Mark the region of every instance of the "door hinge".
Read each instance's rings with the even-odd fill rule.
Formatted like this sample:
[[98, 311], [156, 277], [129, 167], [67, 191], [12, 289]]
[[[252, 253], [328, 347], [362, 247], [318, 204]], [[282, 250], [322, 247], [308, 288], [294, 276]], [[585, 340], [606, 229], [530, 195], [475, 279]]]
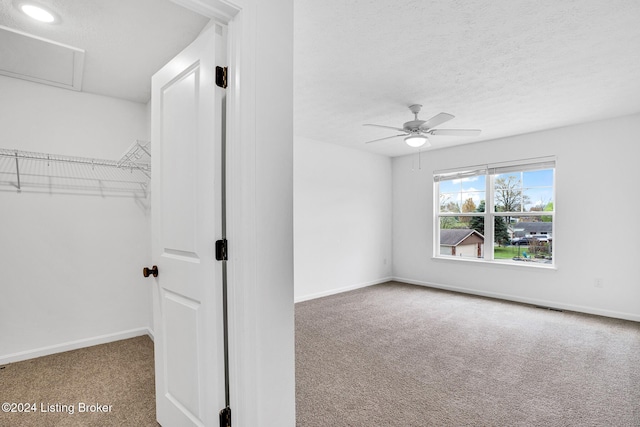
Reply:
[[216, 66], [216, 72], [215, 77], [217, 86], [223, 88], [227, 88], [227, 73], [228, 67], [224, 67]]
[[224, 261], [228, 260], [228, 249], [227, 242], [226, 238], [221, 240], [217, 240], [215, 243], [215, 254], [216, 260], [220, 261]]
[[219, 416], [220, 414], [220, 426], [223, 427], [231, 427], [231, 411], [229, 407], [228, 406], [226, 407], [220, 411]]

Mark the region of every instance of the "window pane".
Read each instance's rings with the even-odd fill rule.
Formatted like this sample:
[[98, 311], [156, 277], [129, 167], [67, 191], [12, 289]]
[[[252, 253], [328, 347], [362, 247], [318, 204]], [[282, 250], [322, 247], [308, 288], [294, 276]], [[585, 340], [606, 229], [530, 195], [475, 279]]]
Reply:
[[542, 170], [523, 172], [523, 185], [527, 187], [553, 187], [553, 169], [546, 169]]
[[439, 182], [440, 206], [440, 212], [484, 212], [485, 188], [485, 182], [486, 178], [483, 174], [482, 176], [474, 176], [442, 181]]
[[[538, 217], [535, 221], [522, 215], [517, 217], [511, 217], [511, 222], [507, 228], [508, 235], [510, 236], [509, 240], [494, 245], [494, 259], [499, 260], [517, 263], [528, 262], [550, 264], [553, 258], [553, 248], [552, 221], [551, 216], [547, 217]], [[499, 227], [496, 223], [496, 229]]]
[[456, 192], [457, 193], [444, 193], [440, 192], [440, 212], [460, 212], [460, 194]]
[[461, 213], [485, 212], [485, 202], [484, 198], [485, 192], [477, 192], [473, 193], [464, 193], [461, 206]]
[[522, 172], [515, 172], [517, 173], [501, 174], [496, 176], [494, 180], [494, 204], [496, 212], [522, 212], [524, 202], [522, 188]]
[[480, 191], [484, 193], [485, 189], [485, 181], [486, 177], [484, 175], [480, 176], [476, 176], [460, 179], [460, 183], [462, 191], [469, 191], [473, 192]]
[[453, 182], [458, 180], [444, 180], [446, 181], [441, 181], [438, 183], [440, 190], [441, 193], [447, 193], [458, 192], [459, 190], [459, 184]]
[[494, 203], [496, 212], [525, 212], [549, 210], [553, 210], [553, 169], [506, 173], [495, 176], [494, 185]]
[[463, 216], [457, 217], [446, 217], [440, 218], [440, 245], [438, 249], [438, 255], [449, 256], [461, 258], [470, 258], [474, 259], [483, 258], [484, 254], [484, 235], [478, 231], [479, 227], [483, 226], [484, 217], [476, 216]]
[[541, 211], [553, 211], [553, 188], [525, 188], [523, 191], [523, 200], [525, 201], [524, 208], [524, 212]]
[[524, 212], [539, 211], [553, 211], [553, 169], [542, 170], [523, 172], [523, 190]]

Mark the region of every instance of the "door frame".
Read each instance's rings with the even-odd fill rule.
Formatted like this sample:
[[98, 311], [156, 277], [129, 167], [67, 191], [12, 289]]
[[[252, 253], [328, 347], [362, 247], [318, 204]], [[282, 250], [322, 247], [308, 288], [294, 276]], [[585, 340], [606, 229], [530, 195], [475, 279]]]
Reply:
[[[259, 224], [257, 200], [265, 192], [264, 185], [258, 190], [257, 158], [264, 159], [258, 152], [256, 131], [257, 123], [256, 90], [269, 82], [263, 77], [258, 83], [258, 16], [262, 26], [274, 25], [265, 14], [265, 5], [259, 10], [259, 0], [235, 0], [233, 4], [226, 0], [170, 0], [175, 3], [211, 19], [227, 25], [227, 65], [229, 69], [226, 106], [227, 238], [229, 242], [228, 281], [228, 302], [230, 403], [233, 425], [257, 427], [275, 425], [295, 425], [295, 379], [293, 309], [293, 245], [292, 190], [291, 186], [290, 243], [285, 239], [272, 245], [276, 253], [280, 248], [286, 264], [290, 263], [290, 286], [285, 276], [285, 289], [276, 289], [267, 301], [256, 296], [263, 292], [265, 279], [257, 277], [264, 271], [264, 253], [256, 248], [265, 246], [264, 237], [258, 238], [258, 232], [263, 229]], [[266, 8], [270, 14], [287, 21], [292, 31], [293, 19], [293, 4], [291, 0], [283, 0]], [[279, 150], [291, 156], [291, 170], [293, 134], [291, 125], [291, 147]], [[272, 322], [264, 322], [273, 313], [281, 314], [283, 306], [285, 313]], [[277, 375], [271, 372], [274, 359], [280, 361]], [[293, 121], [292, 82], [289, 121]], [[273, 332], [274, 325], [283, 327], [276, 338]], [[284, 6], [282, 13], [277, 10], [279, 2]], [[290, 59], [292, 64], [293, 53], [291, 41]]]

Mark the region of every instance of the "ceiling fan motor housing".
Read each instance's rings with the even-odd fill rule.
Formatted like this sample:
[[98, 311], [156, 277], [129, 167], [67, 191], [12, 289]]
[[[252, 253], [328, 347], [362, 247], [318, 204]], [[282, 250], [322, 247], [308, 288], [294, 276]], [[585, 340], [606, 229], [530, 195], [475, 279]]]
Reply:
[[414, 114], [414, 120], [404, 123], [403, 128], [406, 132], [416, 134], [420, 132], [420, 127], [427, 121], [418, 120], [418, 113], [420, 112], [422, 105], [420, 104], [414, 104], [409, 106], [410, 111]]
[[427, 121], [419, 120], [415, 120], [404, 123], [403, 128], [405, 131], [410, 132], [416, 132], [420, 130], [420, 126], [424, 124]]

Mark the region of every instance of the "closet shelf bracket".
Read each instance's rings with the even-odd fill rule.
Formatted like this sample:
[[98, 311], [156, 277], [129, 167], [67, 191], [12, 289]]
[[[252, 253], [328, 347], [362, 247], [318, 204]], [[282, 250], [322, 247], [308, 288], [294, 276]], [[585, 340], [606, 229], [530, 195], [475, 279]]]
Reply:
[[17, 182], [17, 187], [18, 191], [21, 191], [20, 175], [19, 168], [19, 159], [18, 161], [19, 154], [17, 150], [15, 153], [15, 156], [16, 172]]

